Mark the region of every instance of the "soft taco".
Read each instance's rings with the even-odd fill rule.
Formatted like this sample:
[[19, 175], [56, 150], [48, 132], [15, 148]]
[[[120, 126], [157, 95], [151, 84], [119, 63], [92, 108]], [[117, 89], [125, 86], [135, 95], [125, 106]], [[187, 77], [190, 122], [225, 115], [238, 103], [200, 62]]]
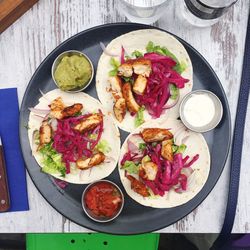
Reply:
[[119, 127], [124, 130], [130, 132], [143, 123], [154, 118], [165, 116], [177, 118], [179, 104], [184, 95], [192, 90], [193, 78], [192, 64], [188, 54], [184, 47], [176, 38], [169, 34], [155, 29], [145, 29], [131, 32], [118, 37], [108, 44], [100, 58], [98, 65], [96, 76], [96, 87], [98, 96], [101, 102], [105, 107], [113, 116]]
[[201, 134], [195, 133], [187, 130], [179, 120], [173, 119], [158, 119], [144, 124], [128, 136], [121, 149], [121, 154], [119, 162], [119, 171], [121, 181], [128, 195], [137, 202], [145, 206], [160, 208], [168, 208], [181, 205], [192, 199], [203, 187], [208, 177], [210, 168], [210, 156], [208, 147], [205, 140]]
[[40, 166], [42, 171], [67, 182], [79, 184], [86, 184], [107, 177], [116, 167], [120, 150], [120, 136], [119, 131], [112, 118], [103, 108], [101, 104], [95, 99], [84, 93], [74, 93], [74, 95], [60, 91], [58, 88], [47, 93], [40, 98], [38, 103], [34, 108], [30, 108], [30, 113], [28, 127], [28, 135], [33, 155]]

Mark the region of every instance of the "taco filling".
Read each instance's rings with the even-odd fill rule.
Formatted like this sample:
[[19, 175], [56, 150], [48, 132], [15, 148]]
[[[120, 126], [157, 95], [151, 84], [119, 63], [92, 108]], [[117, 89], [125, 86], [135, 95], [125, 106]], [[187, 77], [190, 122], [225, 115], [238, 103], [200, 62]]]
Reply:
[[186, 64], [183, 62], [179, 62], [175, 55], [170, 52], [166, 47], [161, 47], [150, 41], [146, 47], [146, 54], [136, 50], [130, 55], [125, 56], [125, 52], [123, 46], [122, 48], [120, 61], [119, 61], [113, 57], [109, 60], [113, 68], [109, 73], [109, 79], [108, 79], [110, 86], [109, 90], [112, 94], [114, 103], [113, 110], [115, 117], [121, 123], [128, 111], [133, 116], [135, 116], [135, 128], [143, 123], [144, 123], [143, 112], [146, 109], [152, 118], [158, 118], [163, 114], [165, 110], [171, 108], [178, 102], [179, 94], [179, 89], [182, 89], [189, 80], [181, 76], [181, 74], [186, 68]]
[[[126, 178], [130, 181], [131, 189], [135, 192], [143, 197], [149, 197], [153, 195], [164, 196], [169, 190], [179, 193], [184, 192], [188, 190], [188, 179], [193, 171], [192, 166], [199, 158], [199, 154], [183, 156], [187, 146], [185, 144], [177, 145], [174, 139], [174, 136], [170, 130], [171, 129], [159, 128], [144, 128], [140, 133], [132, 135], [127, 141], [127, 150], [120, 162], [120, 167], [125, 171], [124, 174]], [[132, 140], [134, 136], [137, 140]]]
[[[110, 147], [107, 141], [102, 139], [103, 129], [103, 119], [104, 115], [100, 109], [96, 113], [86, 112], [82, 103], [76, 103], [70, 106], [65, 105], [62, 98], [58, 97], [51, 102], [48, 106], [48, 111], [46, 115], [42, 120], [40, 128], [34, 131], [35, 148], [32, 149], [40, 154], [42, 159], [42, 170], [47, 173], [52, 174], [56, 173], [61, 174], [61, 177], [65, 177], [66, 175], [71, 173], [72, 169], [76, 168], [80, 170], [86, 170], [98, 166], [104, 162], [106, 158], [106, 154], [110, 151]], [[39, 112], [39, 109], [31, 109], [33, 113]]]

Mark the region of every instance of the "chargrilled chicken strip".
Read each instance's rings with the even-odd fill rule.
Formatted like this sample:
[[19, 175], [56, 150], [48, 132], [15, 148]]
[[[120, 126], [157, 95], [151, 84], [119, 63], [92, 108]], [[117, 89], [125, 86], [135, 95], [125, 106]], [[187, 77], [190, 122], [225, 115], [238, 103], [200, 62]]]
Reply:
[[124, 118], [126, 114], [126, 102], [124, 98], [119, 98], [115, 103], [113, 107], [114, 114], [116, 118], [119, 122], [123, 122], [122, 121]]
[[75, 126], [74, 129], [77, 130], [82, 133], [86, 131], [94, 128], [99, 125], [102, 120], [103, 120], [103, 116], [102, 115], [97, 113], [98, 114], [93, 114], [88, 117], [80, 122], [80, 123]]
[[139, 176], [143, 179], [154, 181], [156, 177], [158, 170], [158, 165], [151, 161], [150, 162], [146, 162], [141, 165], [139, 169]]
[[78, 103], [74, 104], [70, 106], [66, 107], [65, 106], [63, 102], [61, 97], [59, 97], [52, 101], [52, 102], [49, 106], [51, 110], [50, 112], [50, 116], [53, 118], [60, 119], [66, 118], [72, 116], [73, 116], [82, 110], [83, 106], [82, 104]]
[[141, 58], [137, 58], [139, 59], [135, 59], [133, 63], [133, 69], [135, 74], [144, 76], [145, 77], [149, 77], [149, 76], [151, 72], [151, 61], [147, 59]]
[[131, 77], [133, 73], [133, 69], [132, 64], [133, 66], [133, 61], [131, 60], [129, 60], [119, 66], [118, 69], [118, 75], [121, 76], [127, 77]]
[[39, 138], [40, 144], [39, 142], [38, 150], [46, 144], [50, 143], [51, 142], [52, 134], [52, 129], [50, 125], [49, 125], [47, 121], [43, 121], [41, 126], [39, 130], [39, 136], [40, 134]]
[[114, 104], [113, 108], [114, 114], [117, 120], [120, 122], [123, 120], [126, 113], [126, 102], [124, 98], [123, 99], [122, 88], [122, 82], [120, 77], [116, 76], [111, 76], [113, 77], [109, 77], [110, 89], [114, 99]]
[[62, 117], [65, 118], [73, 116], [78, 113], [83, 109], [83, 105], [79, 103], [75, 103], [77, 104], [74, 104], [63, 109], [62, 112]]
[[101, 163], [105, 160], [105, 155], [101, 152], [99, 152], [97, 153], [92, 156], [90, 161], [89, 164], [91, 166], [99, 165]]
[[62, 111], [65, 107], [61, 97], [59, 97], [52, 101], [52, 102], [49, 106], [51, 110], [50, 112], [50, 116], [53, 118], [60, 119], [64, 118], [63, 117]]
[[132, 92], [130, 83], [125, 83], [122, 88], [123, 97], [125, 98], [126, 104], [129, 111], [129, 112], [133, 113], [137, 113], [138, 112], [140, 107], [137, 103], [134, 97]]
[[161, 156], [165, 159], [171, 161], [169, 162], [173, 162], [174, 156], [172, 149], [173, 142], [170, 138], [169, 140], [164, 140], [162, 141]]
[[161, 141], [167, 139], [171, 139], [173, 138], [173, 134], [167, 129], [157, 128], [145, 128], [141, 133], [142, 137], [144, 141], [149, 143], [150, 142], [156, 142]]
[[126, 176], [129, 180], [131, 183], [131, 189], [132, 189], [137, 193], [143, 196], [144, 197], [148, 197], [150, 194], [145, 184], [142, 182], [138, 180], [134, 177], [130, 175], [126, 175]]
[[76, 165], [78, 169], [85, 170], [100, 164], [100, 163], [104, 162], [105, 158], [105, 155], [101, 152], [97, 152], [99, 153], [94, 154], [92, 157], [83, 159], [79, 159], [76, 161]]
[[133, 92], [139, 95], [142, 95], [144, 92], [147, 86], [147, 78], [141, 75], [138, 75], [138, 76], [134, 83], [133, 88]]
[[149, 77], [150, 74], [152, 69], [151, 66], [151, 61], [147, 59], [143, 58], [136, 58], [138, 59], [134, 59], [128, 60], [124, 63], [119, 66], [118, 70], [118, 74], [119, 76], [130, 77], [133, 75], [133, 72], [138, 75], [141, 75], [145, 77]]
[[123, 97], [122, 92], [122, 82], [120, 78], [121, 77], [115, 76], [110, 76], [108, 80], [110, 84], [111, 92], [115, 100], [119, 100], [118, 99]]
[[61, 97], [57, 97], [59, 98], [54, 99], [50, 105], [49, 106], [52, 111], [58, 109], [63, 110], [65, 106], [63, 102]]

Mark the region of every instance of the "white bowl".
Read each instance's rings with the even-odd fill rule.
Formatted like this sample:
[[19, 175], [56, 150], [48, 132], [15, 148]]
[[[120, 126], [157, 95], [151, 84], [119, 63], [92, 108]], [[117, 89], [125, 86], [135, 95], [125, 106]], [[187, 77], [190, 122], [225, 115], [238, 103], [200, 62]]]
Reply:
[[[215, 94], [210, 91], [206, 90], [197, 90], [189, 93], [182, 99], [179, 110], [181, 120], [187, 128], [195, 132], [204, 133], [202, 132], [207, 132], [215, 128], [220, 122], [222, 118], [223, 114], [223, 108], [222, 104], [220, 100]], [[209, 96], [213, 102], [215, 107], [215, 113], [211, 121], [207, 124], [203, 126], [197, 127], [189, 123], [186, 118], [184, 112], [184, 107], [189, 98], [190, 98], [195, 94], [204, 94]]]

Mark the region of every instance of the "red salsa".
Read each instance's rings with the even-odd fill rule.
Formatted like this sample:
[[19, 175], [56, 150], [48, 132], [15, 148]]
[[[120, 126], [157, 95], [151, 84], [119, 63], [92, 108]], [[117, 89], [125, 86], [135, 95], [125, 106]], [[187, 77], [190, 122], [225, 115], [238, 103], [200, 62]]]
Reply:
[[85, 195], [85, 203], [87, 207], [91, 212], [97, 216], [104, 217], [112, 217], [117, 213], [120, 208], [122, 200], [122, 199], [121, 195], [119, 191], [115, 186], [110, 183], [106, 182], [100, 182], [90, 187], [87, 191]]

